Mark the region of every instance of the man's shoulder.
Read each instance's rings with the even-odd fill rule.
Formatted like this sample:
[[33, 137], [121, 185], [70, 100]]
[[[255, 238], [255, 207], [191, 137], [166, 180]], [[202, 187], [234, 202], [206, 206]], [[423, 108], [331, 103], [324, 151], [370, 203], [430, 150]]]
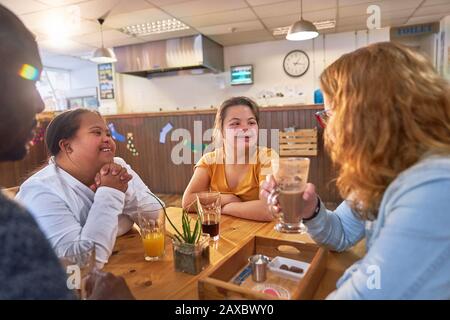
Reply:
[[42, 240], [44, 245], [47, 245], [47, 241], [44, 234], [40, 229], [36, 221], [28, 211], [18, 203], [13, 200], [6, 199], [3, 195], [0, 195], [0, 248], [8, 249], [4, 247], [12, 244], [16, 245], [21, 242], [32, 247], [38, 247]]
[[2, 283], [0, 290], [0, 299], [71, 299], [72, 296], [65, 286], [63, 269], [62, 270], [54, 253], [44, 235], [31, 215], [23, 208], [19, 204], [0, 195], [0, 283]]
[[0, 195], [0, 233], [2, 229], [8, 229], [7, 225], [15, 224], [22, 225], [28, 223], [35, 224], [34, 220], [28, 212], [16, 202], [12, 200], [8, 199], [2, 195]]

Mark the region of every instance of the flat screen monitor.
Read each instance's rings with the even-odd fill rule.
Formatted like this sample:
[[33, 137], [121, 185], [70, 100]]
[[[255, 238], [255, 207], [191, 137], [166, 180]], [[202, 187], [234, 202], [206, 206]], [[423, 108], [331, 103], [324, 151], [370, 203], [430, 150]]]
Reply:
[[231, 74], [231, 85], [246, 85], [253, 84], [253, 65], [242, 65], [238, 66], [231, 66], [230, 70]]

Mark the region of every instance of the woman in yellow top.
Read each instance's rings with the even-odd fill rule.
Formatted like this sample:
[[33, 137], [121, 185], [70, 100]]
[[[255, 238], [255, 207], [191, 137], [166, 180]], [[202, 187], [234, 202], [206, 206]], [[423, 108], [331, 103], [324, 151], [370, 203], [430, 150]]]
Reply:
[[264, 221], [272, 220], [272, 215], [267, 208], [266, 201], [259, 198], [259, 186], [264, 180], [266, 175], [270, 174], [270, 159], [278, 156], [274, 151], [268, 148], [258, 146], [258, 127], [259, 115], [258, 106], [251, 99], [244, 97], [234, 97], [223, 102], [216, 114], [215, 124], [214, 143], [216, 147], [215, 151], [205, 154], [196, 165], [193, 176], [183, 195], [183, 207], [191, 210], [196, 198], [196, 193], [204, 191], [216, 191], [221, 193], [222, 213], [248, 219]]

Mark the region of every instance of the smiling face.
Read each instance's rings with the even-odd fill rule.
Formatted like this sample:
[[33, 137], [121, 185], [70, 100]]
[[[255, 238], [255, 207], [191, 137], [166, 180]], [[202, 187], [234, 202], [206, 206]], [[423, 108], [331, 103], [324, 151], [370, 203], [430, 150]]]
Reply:
[[116, 151], [116, 145], [106, 124], [103, 118], [96, 113], [88, 112], [80, 115], [80, 124], [79, 128], [74, 136], [70, 138], [61, 140], [60, 145], [61, 150], [65, 150], [65, 152], [72, 162], [76, 163], [78, 167], [83, 168], [94, 168], [99, 169], [105, 164], [112, 162]]
[[245, 105], [230, 106], [226, 111], [226, 114], [223, 120], [223, 129], [222, 133], [226, 144], [231, 147], [236, 148], [244, 147], [246, 149], [257, 144], [258, 134], [258, 125], [256, 117], [251, 108]]

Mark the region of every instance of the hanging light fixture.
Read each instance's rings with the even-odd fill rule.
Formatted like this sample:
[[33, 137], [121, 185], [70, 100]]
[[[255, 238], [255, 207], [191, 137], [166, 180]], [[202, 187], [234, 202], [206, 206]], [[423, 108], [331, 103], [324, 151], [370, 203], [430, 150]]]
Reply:
[[302, 0], [300, 1], [301, 11], [301, 15], [300, 20], [295, 22], [294, 24], [290, 26], [286, 39], [292, 41], [299, 41], [312, 39], [317, 37], [319, 34], [314, 24], [309, 21], [303, 19], [303, 13]]
[[98, 21], [100, 25], [101, 31], [101, 36], [102, 44], [101, 48], [96, 49], [92, 56], [90, 60], [96, 63], [113, 63], [117, 62], [117, 59], [114, 53], [111, 49], [107, 48], [104, 47], [103, 36], [103, 27], [104, 19], [99, 17]]

